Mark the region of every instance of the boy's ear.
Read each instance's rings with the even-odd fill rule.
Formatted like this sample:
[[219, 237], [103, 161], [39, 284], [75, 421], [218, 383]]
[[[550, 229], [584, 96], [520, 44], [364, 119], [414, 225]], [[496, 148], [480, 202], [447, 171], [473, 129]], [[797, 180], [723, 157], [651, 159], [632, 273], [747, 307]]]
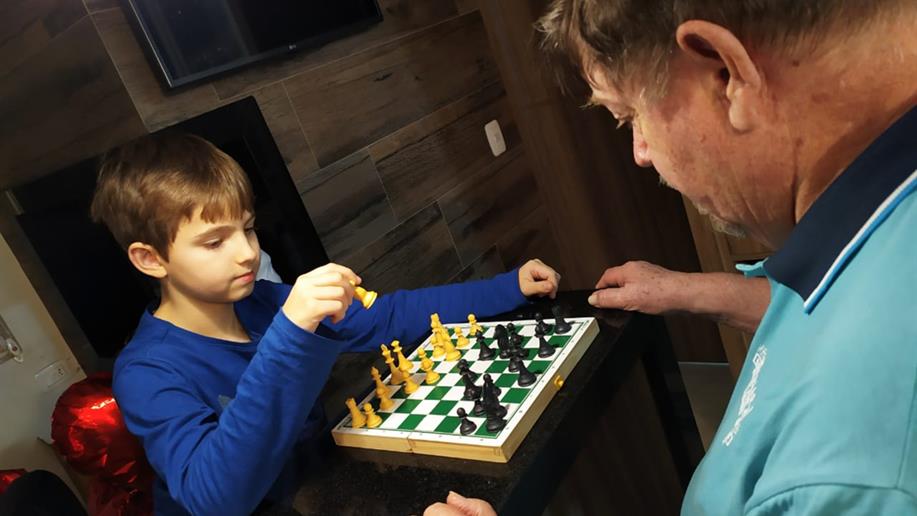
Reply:
[[134, 242], [128, 246], [128, 257], [131, 262], [140, 272], [157, 279], [162, 279], [168, 274], [163, 265], [166, 262], [151, 245], [138, 242]]

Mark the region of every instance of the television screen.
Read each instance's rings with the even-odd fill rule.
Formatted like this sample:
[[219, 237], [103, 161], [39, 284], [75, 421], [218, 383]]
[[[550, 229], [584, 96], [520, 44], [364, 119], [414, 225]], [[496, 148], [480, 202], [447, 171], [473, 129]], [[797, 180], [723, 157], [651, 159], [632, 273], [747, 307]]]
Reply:
[[321, 44], [381, 21], [382, 14], [375, 0], [125, 0], [141, 39], [168, 86], [176, 87], [270, 57]]

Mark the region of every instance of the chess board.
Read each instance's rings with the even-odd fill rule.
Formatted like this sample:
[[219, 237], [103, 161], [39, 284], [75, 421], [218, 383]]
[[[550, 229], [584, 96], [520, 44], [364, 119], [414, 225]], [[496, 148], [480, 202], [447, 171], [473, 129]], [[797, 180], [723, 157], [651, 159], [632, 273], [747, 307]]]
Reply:
[[[502, 405], [507, 408], [506, 427], [495, 433], [488, 432], [484, 418], [472, 415], [473, 401], [463, 400], [464, 386], [455, 361], [432, 357], [433, 349], [430, 336], [419, 346], [426, 350], [441, 378], [435, 385], [424, 385], [425, 374], [420, 368], [416, 348], [407, 358], [414, 363], [413, 379], [421, 386], [411, 395], [406, 395], [402, 385], [391, 385], [384, 379], [394, 405], [388, 410], [379, 410], [379, 401], [373, 389], [358, 404], [370, 403], [383, 420], [377, 428], [352, 428], [350, 415], [345, 416], [331, 432], [337, 445], [343, 446], [462, 458], [494, 462], [507, 462], [555, 394], [562, 386], [565, 379], [598, 334], [598, 325], [594, 318], [568, 318], [571, 330], [562, 335], [551, 332], [546, 338], [556, 353], [543, 359], [537, 356], [539, 341], [534, 337], [535, 320], [512, 321], [523, 339], [522, 348], [529, 352], [523, 364], [538, 377], [534, 384], [522, 388], [517, 382], [518, 374], [508, 371], [509, 361], [496, 357], [491, 360], [480, 360], [477, 339], [471, 339], [471, 345], [459, 350], [470, 366], [470, 370], [478, 375], [476, 384], [480, 385], [483, 373], [489, 373], [500, 390], [499, 398]], [[478, 428], [467, 436], [460, 433], [461, 420], [456, 414], [458, 407], [463, 407]], [[481, 323], [487, 345], [497, 351], [494, 335], [495, 326], [506, 322]], [[469, 324], [446, 324], [450, 336], [455, 343], [454, 327], [459, 326], [467, 336]], [[367, 373], [368, 385], [374, 384]]]

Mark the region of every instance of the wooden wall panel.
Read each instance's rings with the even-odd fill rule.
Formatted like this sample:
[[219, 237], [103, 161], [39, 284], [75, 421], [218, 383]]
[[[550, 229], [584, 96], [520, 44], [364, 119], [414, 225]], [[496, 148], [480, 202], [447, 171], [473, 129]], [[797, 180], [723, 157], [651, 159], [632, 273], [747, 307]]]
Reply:
[[397, 289], [414, 288], [443, 283], [457, 274], [462, 268], [458, 256], [452, 243], [448, 228], [437, 206], [430, 205], [390, 232], [353, 254], [344, 258], [341, 262], [356, 270], [367, 287], [382, 292], [390, 292]]
[[319, 164], [328, 164], [410, 123], [451, 102], [496, 80], [496, 71], [488, 49], [484, 29], [479, 16], [475, 13], [452, 19], [401, 39], [296, 76], [286, 81], [286, 86]]
[[14, 72], [0, 78], [0, 184], [0, 188], [9, 187], [85, 158], [95, 155], [144, 132], [142, 124], [89, 18], [85, 16], [16, 67]]
[[482, 127], [491, 120], [498, 120], [503, 130], [508, 149], [513, 150], [519, 142], [507, 101], [499, 84], [494, 84], [443, 108], [422, 119], [415, 122], [371, 145], [368, 150], [378, 165], [379, 171], [399, 219], [406, 218], [451, 189], [479, 170], [495, 161], [502, 162], [508, 159], [502, 156], [495, 159], [492, 155]]
[[465, 267], [456, 275], [448, 280], [451, 282], [460, 282], [490, 278], [507, 270], [503, 264], [498, 250], [496, 246], [492, 246], [486, 251]]
[[4, 77], [21, 64], [29, 60], [50, 43], [53, 39], [85, 16], [86, 10], [80, 2], [63, 0], [7, 0], [4, 5], [0, 19], [0, 77]]
[[295, 183], [302, 181], [319, 168], [311, 149], [303, 136], [302, 129], [285, 89], [281, 83], [277, 83], [254, 92], [254, 96], [270, 130], [277, 146], [284, 158], [288, 171]]
[[289, 77], [335, 60], [350, 56], [366, 49], [389, 43], [415, 31], [420, 30], [445, 20], [457, 14], [455, 6], [447, 0], [379, 0], [379, 5], [383, 12], [383, 21], [362, 33], [329, 43], [317, 49], [301, 52], [288, 58], [254, 66], [215, 81], [214, 86], [219, 96], [224, 99], [231, 98], [275, 82], [280, 78]]
[[[548, 264], [552, 265], [563, 277], [566, 273], [556, 241], [552, 238], [550, 218], [547, 210], [542, 204], [531, 213], [520, 219], [518, 223], [499, 239], [497, 246], [505, 268], [510, 269], [520, 266], [528, 260], [537, 258]], [[562, 288], [567, 288], [568, 280], [562, 279]]]
[[519, 219], [528, 215], [540, 204], [538, 189], [520, 149], [511, 154], [506, 165], [489, 167], [441, 197], [438, 202], [455, 241], [456, 247], [463, 263], [469, 263], [483, 252], [492, 244], [511, 231]]
[[387, 200], [385, 191], [370, 157], [365, 151], [360, 151], [322, 169], [297, 185], [302, 198], [329, 256], [333, 260], [341, 259], [383, 236], [396, 225], [396, 218]]

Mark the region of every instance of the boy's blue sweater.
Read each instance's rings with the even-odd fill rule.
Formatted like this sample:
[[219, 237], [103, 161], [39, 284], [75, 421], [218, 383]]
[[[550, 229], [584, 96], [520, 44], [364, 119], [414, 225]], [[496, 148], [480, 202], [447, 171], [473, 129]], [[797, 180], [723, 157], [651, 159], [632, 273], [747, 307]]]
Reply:
[[235, 304], [236, 313], [251, 338], [251, 343], [243, 344], [197, 335], [144, 312], [135, 334], [115, 362], [113, 390], [128, 429], [141, 439], [149, 460], [158, 475], [154, 488], [155, 514], [249, 514], [265, 496], [292, 454], [295, 443], [315, 433], [322, 423], [321, 406], [315, 402], [339, 353], [343, 351], [378, 351], [380, 344], [397, 339], [409, 344], [429, 331], [429, 315], [437, 311], [444, 323], [464, 321], [470, 312], [484, 317], [513, 309], [525, 302], [518, 283], [518, 270], [486, 280], [381, 295], [369, 311], [353, 303], [341, 323], [324, 322], [312, 333], [295, 326], [280, 310], [292, 287], [258, 280], [251, 295]]

